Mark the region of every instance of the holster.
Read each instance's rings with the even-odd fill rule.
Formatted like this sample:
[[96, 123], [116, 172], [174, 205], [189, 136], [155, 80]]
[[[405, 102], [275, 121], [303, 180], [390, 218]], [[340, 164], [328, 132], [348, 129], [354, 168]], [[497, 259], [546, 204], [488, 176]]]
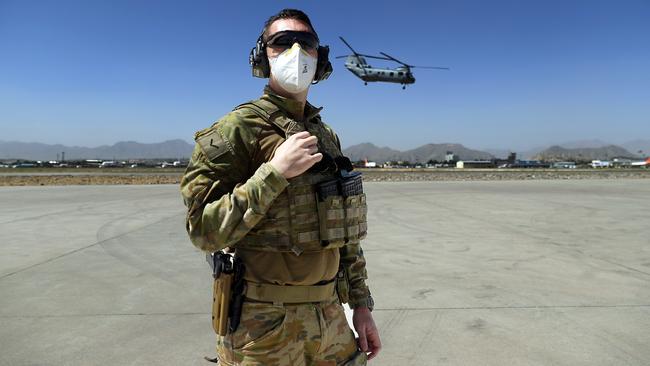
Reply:
[[212, 324], [213, 328], [217, 334], [223, 336], [227, 334], [228, 324], [228, 316], [230, 308], [231, 288], [232, 284], [233, 274], [222, 273], [219, 277], [214, 279], [213, 290], [212, 317]]
[[223, 252], [216, 252], [211, 254], [207, 254], [207, 259], [212, 268], [214, 281], [213, 286], [212, 325], [216, 333], [221, 336], [225, 336], [229, 331], [233, 332], [239, 324], [244, 291], [243, 284], [244, 266], [240, 258], [234, 256]]

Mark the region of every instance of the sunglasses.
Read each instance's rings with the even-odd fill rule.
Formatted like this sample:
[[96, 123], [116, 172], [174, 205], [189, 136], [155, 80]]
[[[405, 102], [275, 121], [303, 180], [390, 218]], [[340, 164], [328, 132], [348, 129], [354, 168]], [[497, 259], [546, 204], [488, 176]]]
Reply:
[[298, 31], [281, 31], [270, 36], [267, 42], [267, 46], [286, 49], [292, 47], [294, 43], [298, 43], [304, 50], [316, 50], [319, 46], [319, 41], [317, 36], [310, 32]]

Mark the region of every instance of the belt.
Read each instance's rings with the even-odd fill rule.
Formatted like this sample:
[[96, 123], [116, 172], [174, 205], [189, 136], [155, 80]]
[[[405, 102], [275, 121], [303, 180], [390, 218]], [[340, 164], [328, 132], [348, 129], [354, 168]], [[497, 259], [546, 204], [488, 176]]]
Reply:
[[320, 302], [331, 299], [335, 294], [335, 281], [323, 285], [305, 286], [287, 286], [255, 283], [246, 281], [245, 297], [249, 299], [266, 302], [271, 302], [276, 304], [289, 303], [297, 303]]

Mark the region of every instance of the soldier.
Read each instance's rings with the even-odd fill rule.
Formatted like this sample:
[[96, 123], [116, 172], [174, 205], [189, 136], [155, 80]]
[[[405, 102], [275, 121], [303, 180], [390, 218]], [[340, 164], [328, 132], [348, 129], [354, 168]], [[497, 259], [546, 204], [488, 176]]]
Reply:
[[[359, 175], [350, 174], [351, 164], [342, 154], [338, 138], [331, 128], [321, 121], [320, 110], [306, 101], [310, 85], [326, 79], [331, 72], [328, 47], [322, 46], [307, 15], [300, 10], [286, 9], [269, 18], [250, 56], [254, 76], [270, 78], [261, 99], [240, 105], [209, 128], [195, 133], [196, 144], [191, 161], [181, 182], [181, 192], [188, 211], [186, 228], [193, 244], [207, 253], [223, 250], [234, 252], [244, 265], [244, 300], [238, 327], [217, 338], [217, 355], [220, 363], [226, 365], [364, 365], [380, 351], [381, 343], [372, 315], [373, 300], [366, 284], [366, 263], [359, 243], [366, 233], [366, 206]], [[360, 337], [357, 341], [347, 323], [341, 302], [347, 302], [353, 310], [353, 324]]]

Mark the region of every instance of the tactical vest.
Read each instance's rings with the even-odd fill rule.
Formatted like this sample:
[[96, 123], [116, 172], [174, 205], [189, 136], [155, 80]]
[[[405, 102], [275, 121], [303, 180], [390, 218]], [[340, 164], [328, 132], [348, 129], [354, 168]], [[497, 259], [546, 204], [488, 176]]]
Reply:
[[[362, 191], [360, 177], [356, 189], [345, 191], [341, 186], [342, 181], [340, 173], [330, 170], [323, 172], [314, 172], [310, 170], [299, 176], [289, 179], [289, 185], [274, 201], [263, 219], [241, 240], [236, 244], [236, 248], [241, 248], [268, 251], [291, 252], [298, 255], [304, 252], [316, 252], [344, 246], [347, 242], [357, 242], [366, 236], [367, 228], [366, 217], [367, 213], [366, 196]], [[254, 113], [267, 122], [283, 131], [285, 138], [303, 130], [302, 126], [286, 116], [275, 104], [265, 100], [258, 100], [239, 105], [235, 110], [245, 109]], [[305, 122], [305, 126], [310, 134], [317, 136], [319, 151], [334, 158], [343, 156], [332, 136], [322, 123]]]

